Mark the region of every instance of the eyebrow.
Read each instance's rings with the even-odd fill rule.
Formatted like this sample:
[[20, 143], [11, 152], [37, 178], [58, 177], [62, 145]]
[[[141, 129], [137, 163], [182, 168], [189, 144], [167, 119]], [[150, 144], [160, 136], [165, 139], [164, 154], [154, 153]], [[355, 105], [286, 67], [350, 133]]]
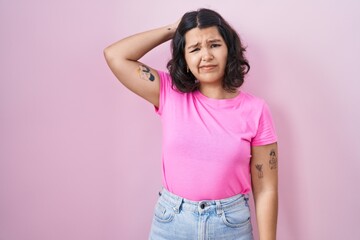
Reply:
[[187, 47], [187, 49], [189, 49], [197, 47], [199, 44], [198, 42], [194, 44]]
[[212, 43], [217, 42], [221, 42], [221, 40], [219, 39], [211, 39], [206, 42]]
[[[206, 43], [212, 43], [221, 42], [221, 39], [211, 39], [206, 41], [208, 42]], [[189, 49], [196, 47], [201, 43], [198, 42], [196, 43], [191, 45], [186, 48]]]

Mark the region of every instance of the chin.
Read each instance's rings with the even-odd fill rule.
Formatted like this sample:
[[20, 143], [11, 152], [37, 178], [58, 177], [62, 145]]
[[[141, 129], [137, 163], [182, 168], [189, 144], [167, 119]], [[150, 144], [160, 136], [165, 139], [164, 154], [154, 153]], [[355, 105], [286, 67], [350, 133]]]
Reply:
[[[221, 83], [222, 81], [222, 77], [218, 76], [204, 76], [197, 78], [198, 79], [200, 83], [219, 83], [219, 82]], [[220, 78], [221, 80], [219, 80]]]

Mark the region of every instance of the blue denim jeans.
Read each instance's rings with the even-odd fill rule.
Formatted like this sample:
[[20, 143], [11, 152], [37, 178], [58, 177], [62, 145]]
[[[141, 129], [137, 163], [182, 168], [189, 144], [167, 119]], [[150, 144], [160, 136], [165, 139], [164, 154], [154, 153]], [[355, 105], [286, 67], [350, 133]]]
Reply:
[[248, 196], [240, 194], [226, 199], [203, 201], [191, 201], [172, 194], [165, 189], [161, 189], [160, 196], [156, 204], [149, 239], [152, 240], [253, 240], [252, 227], [250, 219], [250, 211], [248, 203]]

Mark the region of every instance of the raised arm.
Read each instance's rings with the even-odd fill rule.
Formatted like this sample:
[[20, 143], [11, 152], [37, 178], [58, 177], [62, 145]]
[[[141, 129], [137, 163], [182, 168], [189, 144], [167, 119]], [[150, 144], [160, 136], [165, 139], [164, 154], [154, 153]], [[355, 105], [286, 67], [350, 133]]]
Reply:
[[159, 77], [157, 71], [148, 66], [137, 61], [148, 52], [157, 46], [171, 39], [173, 36], [177, 27], [178, 22], [164, 27], [163, 27], [140, 33], [134, 35], [123, 39], [116, 42], [104, 49], [104, 53], [107, 63], [114, 74], [121, 83], [130, 90], [158, 107], [159, 105]]
[[256, 212], [256, 214], [260, 240], [276, 240], [277, 215], [278, 213], [278, 160], [277, 143], [269, 144], [269, 145], [252, 147], [251, 171], [253, 190]]

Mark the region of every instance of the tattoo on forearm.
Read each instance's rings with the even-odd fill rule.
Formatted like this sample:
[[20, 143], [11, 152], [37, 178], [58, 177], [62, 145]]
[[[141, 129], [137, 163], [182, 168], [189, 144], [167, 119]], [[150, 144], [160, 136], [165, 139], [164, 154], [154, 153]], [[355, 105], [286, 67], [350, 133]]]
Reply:
[[273, 149], [271, 150], [269, 155], [270, 155], [269, 165], [271, 170], [273, 170], [277, 169], [278, 162], [275, 150]]
[[155, 80], [155, 76], [151, 73], [150, 68], [144, 65], [139, 65], [138, 72], [139, 75], [141, 79], [153, 81]]
[[263, 178], [263, 169], [262, 171], [263, 164], [256, 164], [255, 166], [258, 171], [258, 176], [259, 180], [261, 178]]

